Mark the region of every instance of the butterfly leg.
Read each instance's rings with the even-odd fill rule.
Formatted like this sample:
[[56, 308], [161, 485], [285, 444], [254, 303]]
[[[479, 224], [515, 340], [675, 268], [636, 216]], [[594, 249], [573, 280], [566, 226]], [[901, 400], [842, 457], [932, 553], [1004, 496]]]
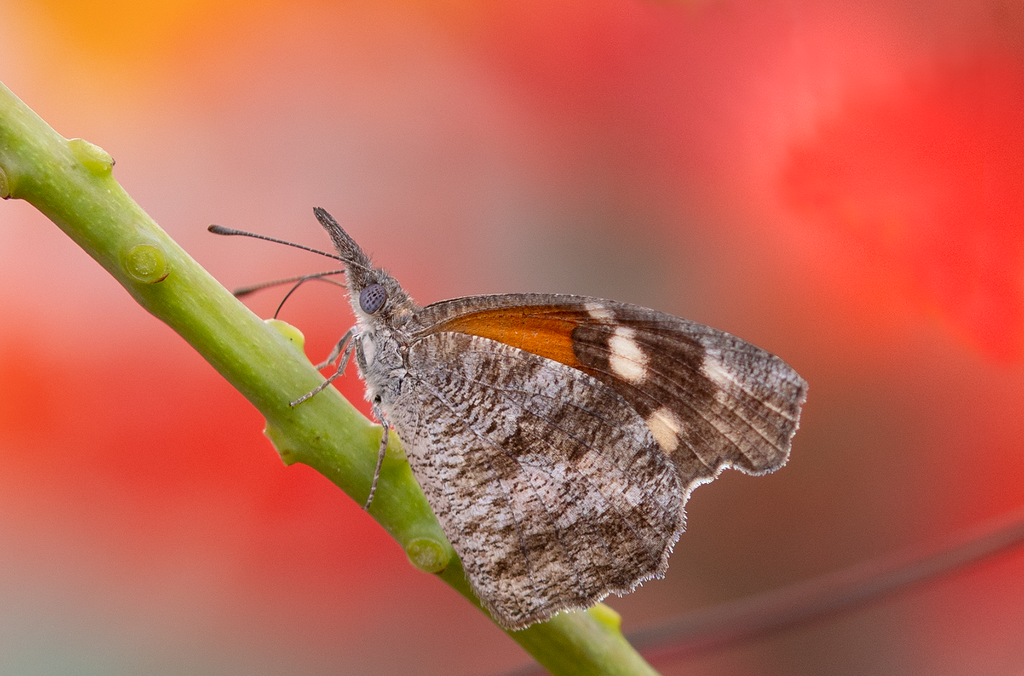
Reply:
[[[353, 337], [357, 330], [357, 326], [353, 326], [345, 333], [334, 347], [328, 357], [322, 362], [314, 366], [318, 370], [325, 368], [339, 357], [344, 349], [351, 355], [351, 342]], [[344, 371], [344, 364], [339, 369]], [[347, 357], [344, 362], [347, 364]]]
[[381, 469], [387, 448], [390, 434], [390, 424], [384, 419], [383, 414], [375, 404], [373, 407], [373, 413], [376, 418], [381, 421], [382, 427], [382, 436], [378, 451], [378, 456], [368, 497], [363, 507], [364, 510], [368, 510], [372, 502], [377, 487]]
[[335, 380], [343, 374], [352, 355], [353, 350], [358, 341], [352, 340], [357, 328], [355, 326], [348, 331], [337, 344], [326, 361], [316, 366], [317, 369], [323, 368], [340, 356], [341, 358], [335, 373], [330, 376], [313, 390], [294, 401], [289, 403], [293, 407], [314, 396], [323, 390]]
[[[381, 395], [377, 393], [371, 398], [371, 414], [382, 424], [382, 435], [379, 447], [377, 460], [368, 497], [364, 505], [364, 510], [368, 510], [372, 502], [378, 484], [380, 473], [388, 444], [391, 427], [381, 408]], [[368, 367], [362, 341], [355, 339], [355, 356], [358, 366], [364, 374], [368, 371]]]

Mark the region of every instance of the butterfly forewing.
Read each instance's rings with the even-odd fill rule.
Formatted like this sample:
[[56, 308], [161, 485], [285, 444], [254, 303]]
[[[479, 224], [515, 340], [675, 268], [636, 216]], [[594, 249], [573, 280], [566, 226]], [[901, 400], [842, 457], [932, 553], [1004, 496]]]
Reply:
[[491, 338], [547, 358], [589, 374], [617, 392], [646, 424], [664, 454], [672, 459], [685, 489], [709, 480], [728, 465], [756, 475], [784, 465], [806, 393], [806, 382], [779, 358], [730, 334], [687, 320], [629, 304], [576, 296], [522, 294], [455, 299], [427, 306], [417, 316], [416, 329], [423, 334], [452, 331]]

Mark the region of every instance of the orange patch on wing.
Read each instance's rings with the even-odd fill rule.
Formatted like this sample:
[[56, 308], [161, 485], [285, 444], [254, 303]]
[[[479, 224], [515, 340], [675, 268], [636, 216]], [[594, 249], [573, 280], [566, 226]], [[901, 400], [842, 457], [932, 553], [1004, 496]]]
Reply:
[[432, 332], [451, 331], [488, 338], [564, 364], [574, 368], [582, 368], [572, 349], [572, 331], [578, 325], [586, 321], [580, 313], [564, 311], [554, 311], [550, 308], [535, 306], [490, 309], [457, 317], [435, 327]]

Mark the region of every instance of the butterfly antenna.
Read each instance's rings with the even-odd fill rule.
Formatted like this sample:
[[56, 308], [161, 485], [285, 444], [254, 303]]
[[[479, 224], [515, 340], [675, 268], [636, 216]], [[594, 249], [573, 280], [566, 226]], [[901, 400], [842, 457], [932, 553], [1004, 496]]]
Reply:
[[308, 280], [320, 280], [343, 288], [347, 288], [345, 284], [326, 278], [331, 275], [344, 274], [345, 270], [334, 270], [305, 275], [301, 275], [259, 283], [234, 289], [231, 293], [236, 297], [240, 297], [268, 288], [297, 282], [301, 283]]
[[214, 234], [229, 236], [244, 236], [281, 244], [319, 254], [326, 257], [345, 262], [340, 256], [317, 249], [288, 241], [250, 232], [235, 229], [213, 224], [208, 227], [208, 231]]
[[[280, 283], [295, 282], [293, 286], [289, 290], [281, 300], [272, 317], [276, 319], [284, 304], [295, 291], [306, 282], [312, 280], [317, 280], [327, 282], [343, 288], [347, 289], [346, 285], [340, 283], [323, 277], [326, 275], [331, 274], [345, 273], [343, 269], [342, 271], [332, 271], [324, 273], [317, 273], [287, 280], [280, 280]], [[273, 283], [267, 283], [262, 286], [273, 285]]]

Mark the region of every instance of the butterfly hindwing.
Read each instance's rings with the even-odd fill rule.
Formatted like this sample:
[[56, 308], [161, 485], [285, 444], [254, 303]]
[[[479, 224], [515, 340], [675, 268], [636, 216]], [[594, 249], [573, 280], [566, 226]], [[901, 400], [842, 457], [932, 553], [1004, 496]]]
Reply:
[[438, 332], [411, 342], [402, 392], [387, 415], [406, 446], [410, 464], [459, 556], [476, 593], [502, 627], [520, 628], [545, 619], [562, 609], [588, 606], [610, 593], [630, 591], [638, 582], [663, 574], [671, 548], [682, 528], [683, 493], [676, 474], [646, 424], [614, 390], [584, 372], [490, 339], [454, 332]]

